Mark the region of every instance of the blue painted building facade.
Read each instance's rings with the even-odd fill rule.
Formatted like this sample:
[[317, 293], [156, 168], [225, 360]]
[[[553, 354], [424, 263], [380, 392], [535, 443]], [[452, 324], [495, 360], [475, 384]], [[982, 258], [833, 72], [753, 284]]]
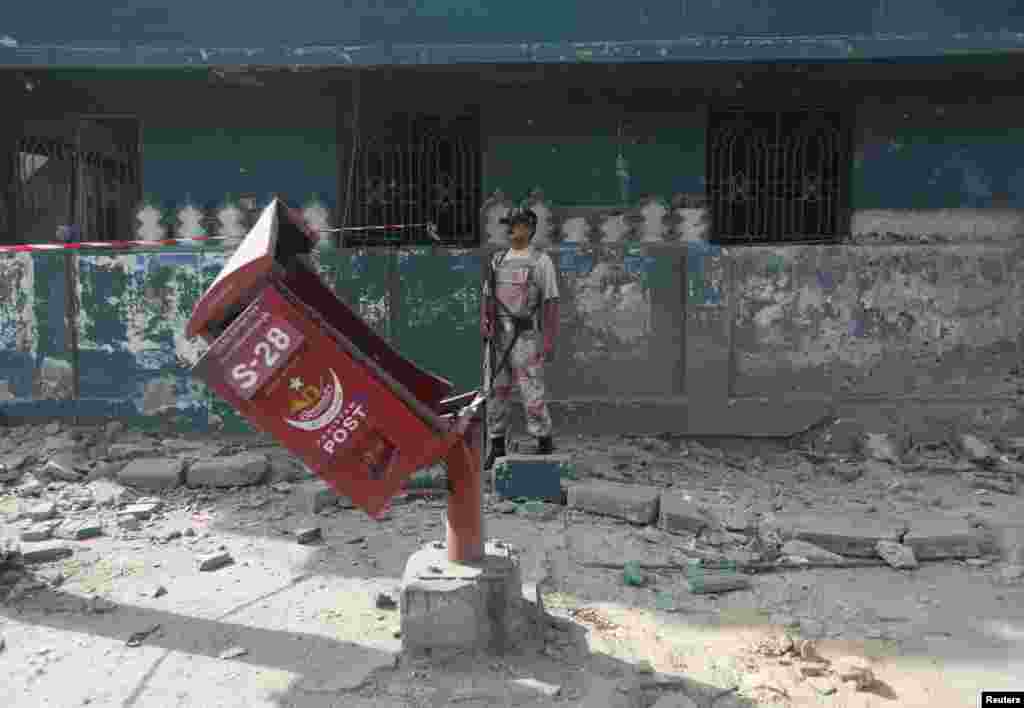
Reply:
[[[561, 264], [566, 340], [551, 374], [563, 421], [718, 432], [736, 429], [789, 433], [838, 405], [882, 395], [866, 372], [885, 369], [887, 380], [917, 382], [898, 395], [944, 396], [975, 360], [1010, 375], [1005, 352], [1019, 351], [1013, 269], [993, 272], [993, 256], [970, 256], [977, 267], [948, 307], [929, 296], [965, 249], [993, 249], [1013, 263], [1024, 207], [1024, 149], [1019, 127], [1024, 11], [1008, 0], [980, 3], [931, 0], [824, 3], [717, 0], [624, 3], [450, 2], [339, 4], [181, 1], [170, 7], [111, 3], [69, 8], [42, 1], [20, 9], [0, 27], [0, 101], [14, 108], [0, 115], [10, 196], [0, 211], [0, 243], [51, 241], [69, 223], [84, 240], [217, 234], [226, 206], [240, 207], [243, 221], [275, 192], [325, 214], [329, 225], [350, 227], [441, 218], [443, 247], [387, 239], [325, 241], [319, 260], [326, 277], [407, 354], [466, 388], [477, 384], [481, 351], [474, 324], [481, 258], [503, 238], [496, 220], [513, 200], [529, 199], [542, 215], [542, 240]], [[180, 337], [192, 303], [223, 263], [229, 244], [145, 249], [129, 254], [0, 254], [0, 407], [10, 415], [152, 416], [172, 408], [193, 426], [229, 416], [186, 372], [200, 350]], [[641, 406], [620, 416], [581, 412], [580, 401]], [[998, 327], [985, 329], [992, 312], [965, 304], [1000, 291]], [[801, 154], [802, 124], [833, 121], [813, 134], [817, 152]], [[909, 241], [932, 244], [923, 262], [900, 255]], [[886, 265], [871, 276], [838, 265], [848, 259]], [[77, 178], [61, 176], [60, 150], [72, 151]], [[735, 140], [754, 168], [727, 157]], [[970, 395], [1005, 395], [982, 383]], [[798, 220], [769, 204], [804, 210]], [[832, 216], [816, 206], [824, 189]], [[196, 222], [181, 216], [186, 206], [203, 216]]]

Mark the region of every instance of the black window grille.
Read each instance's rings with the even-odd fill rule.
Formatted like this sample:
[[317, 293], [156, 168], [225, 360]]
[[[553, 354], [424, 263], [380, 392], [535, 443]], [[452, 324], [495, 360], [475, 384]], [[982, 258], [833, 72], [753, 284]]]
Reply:
[[[418, 130], [403, 140], [375, 137], [361, 143], [356, 154], [353, 197], [347, 226], [365, 228], [343, 233], [343, 243], [347, 246], [425, 245], [429, 244], [453, 247], [474, 247], [479, 245], [481, 197], [479, 141], [470, 136]], [[422, 224], [436, 225], [436, 240]], [[407, 224], [415, 226], [399, 229], [372, 228]]]
[[78, 239], [94, 241], [124, 240], [133, 238], [133, 212], [141, 196], [139, 168], [140, 157], [137, 120], [129, 118], [85, 118], [78, 120], [50, 121], [26, 121], [8, 144], [4, 172], [6, 198], [0, 208], [0, 239], [9, 243], [54, 241], [61, 226], [78, 226]]
[[706, 191], [713, 238], [722, 243], [766, 243], [835, 241], [845, 235], [849, 227], [848, 195], [851, 160], [849, 128], [840, 113], [817, 110], [788, 112], [716, 111], [710, 114], [706, 159]]

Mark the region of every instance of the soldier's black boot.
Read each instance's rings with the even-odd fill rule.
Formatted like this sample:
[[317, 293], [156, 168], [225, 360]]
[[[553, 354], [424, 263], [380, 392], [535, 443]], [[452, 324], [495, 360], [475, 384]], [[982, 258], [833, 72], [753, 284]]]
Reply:
[[536, 454], [541, 455], [551, 455], [554, 451], [553, 440], [551, 436], [546, 436], [538, 438]]
[[493, 466], [497, 458], [506, 456], [506, 437], [493, 437], [491, 441], [490, 449], [484, 463], [484, 470], [490, 470]]

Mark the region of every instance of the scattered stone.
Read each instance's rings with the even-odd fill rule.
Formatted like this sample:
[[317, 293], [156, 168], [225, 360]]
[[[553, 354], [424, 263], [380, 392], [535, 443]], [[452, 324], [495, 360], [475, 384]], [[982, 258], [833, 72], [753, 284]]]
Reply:
[[697, 505], [688, 494], [677, 491], [666, 491], [660, 497], [660, 512], [659, 527], [670, 533], [684, 535], [697, 534], [707, 527], [713, 525], [713, 521], [708, 514]]
[[570, 486], [568, 490], [568, 504], [571, 508], [591, 513], [619, 518], [638, 524], [652, 524], [658, 517], [660, 491], [654, 487], [627, 485], [602, 482], [585, 482]]
[[99, 596], [93, 596], [86, 601], [86, 611], [95, 614], [102, 614], [112, 612], [117, 609], [117, 605], [109, 600]]
[[713, 573], [708, 572], [686, 578], [689, 591], [694, 594], [714, 594], [749, 589], [750, 581], [746, 576], [737, 574]]
[[844, 682], [854, 682], [857, 691], [864, 691], [874, 687], [875, 679], [872, 669], [866, 660], [856, 657], [843, 657], [834, 662], [833, 667], [839, 679]]
[[900, 463], [900, 456], [896, 446], [886, 434], [866, 433], [863, 441], [864, 451], [867, 456], [880, 461], [895, 463]]
[[375, 601], [376, 608], [382, 610], [392, 610], [397, 609], [398, 604], [394, 598], [388, 594], [381, 592], [382, 593], [377, 593]]
[[822, 676], [827, 672], [824, 666], [816, 664], [800, 665], [800, 672], [803, 677], [818, 677]]
[[817, 647], [814, 641], [809, 639], [802, 639], [796, 648], [798, 654], [802, 660], [812, 662], [823, 662], [825, 661], [818, 652]]
[[322, 540], [322, 532], [320, 527], [309, 527], [296, 530], [295, 535], [297, 543], [303, 545], [307, 545]]
[[52, 458], [40, 469], [40, 474], [46, 478], [69, 482], [77, 482], [81, 480], [83, 476], [75, 467], [73, 463], [73, 456], [69, 453], [63, 453]]
[[17, 482], [24, 475], [25, 469], [31, 458], [25, 455], [6, 457], [0, 461], [0, 482], [6, 483]]
[[114, 481], [106, 479], [95, 479], [87, 484], [87, 488], [91, 494], [95, 504], [101, 508], [107, 508], [119, 506], [129, 493], [129, 490], [122, 485]]
[[903, 544], [911, 548], [917, 560], [960, 559], [979, 557], [981, 553], [979, 538], [973, 533], [967, 520], [955, 518], [911, 520], [910, 529], [903, 539]]
[[66, 522], [58, 528], [57, 533], [58, 537], [74, 540], [84, 540], [100, 536], [104, 533], [102, 524], [99, 520], [93, 519], [94, 520], [74, 521], [70, 521]]
[[118, 472], [118, 481], [125, 485], [150, 490], [162, 490], [174, 488], [180, 486], [183, 480], [184, 468], [184, 462], [179, 459], [135, 459]]
[[219, 658], [223, 660], [228, 660], [238, 658], [247, 655], [248, 651], [244, 648], [240, 647], [231, 647], [219, 653]]
[[229, 457], [221, 457], [199, 460], [191, 465], [186, 474], [186, 484], [190, 487], [214, 487], [219, 488], [245, 486], [259, 484], [266, 476], [269, 469], [269, 464], [266, 455], [248, 453]]
[[52, 520], [36, 523], [22, 531], [20, 535], [21, 540], [27, 542], [40, 542], [50, 540], [53, 535], [55, 530], [59, 527], [61, 522]]
[[137, 530], [141, 528], [141, 523], [138, 517], [130, 513], [123, 513], [118, 515], [117, 522], [119, 528], [131, 531]]
[[1024, 565], [1014, 564], [1003, 566], [1000, 572], [1001, 579], [1005, 582], [1014, 582], [1023, 578], [1024, 578]]
[[849, 483], [855, 482], [863, 476], [864, 472], [864, 468], [858, 464], [847, 462], [836, 463], [830, 466], [830, 470], [832, 474], [844, 482]]
[[271, 485], [271, 489], [275, 492], [283, 494], [291, 493], [293, 486], [290, 482], [286, 481], [281, 481], [283, 482], [278, 482]]
[[40, 481], [31, 477], [17, 488], [16, 492], [19, 496], [26, 497], [36, 497], [41, 494], [45, 487]]
[[167, 594], [168, 590], [162, 585], [158, 585], [150, 591], [149, 596], [155, 599], [163, 596]]
[[44, 427], [44, 431], [48, 436], [52, 436], [56, 435], [61, 432], [61, 427], [59, 422], [51, 422]]
[[183, 533], [184, 537], [194, 537], [196, 536], [196, 532], [194, 528], [190, 527], [186, 529], [185, 529]]
[[561, 686], [547, 683], [532, 678], [513, 679], [509, 682], [514, 686], [531, 690], [546, 697], [553, 698], [558, 696], [561, 692]]
[[198, 569], [201, 571], [213, 571], [229, 565], [234, 562], [232, 556], [226, 551], [219, 551], [211, 553], [205, 554], [198, 557]]
[[160, 535], [159, 540], [163, 543], [168, 543], [175, 540], [180, 539], [183, 535], [183, 531], [176, 529], [171, 529], [164, 532]]
[[965, 473], [964, 478], [967, 483], [974, 488], [992, 491], [1012, 496], [1017, 494], [1018, 482], [1016, 474], [994, 470], [976, 470]]
[[876, 545], [876, 549], [880, 557], [894, 569], [916, 569], [919, 565], [912, 548], [901, 544], [897, 542], [881, 540]]
[[138, 520], [147, 520], [161, 508], [161, 504], [152, 502], [138, 503], [128, 506], [122, 511], [121, 516], [129, 515], [134, 517]]
[[340, 499], [333, 489], [325, 482], [321, 480], [312, 480], [295, 485], [293, 498], [298, 508], [305, 513], [317, 514], [325, 510], [339, 505]]
[[46, 563], [65, 558], [73, 555], [73, 549], [65, 543], [57, 541], [49, 541], [36, 544], [29, 544], [22, 547], [21, 559], [28, 564]]
[[132, 633], [126, 641], [126, 645], [129, 647], [136, 647], [141, 646], [144, 641], [150, 636], [157, 632], [161, 627], [161, 625], [157, 624], [151, 626], [144, 630]]
[[998, 452], [992, 445], [971, 434], [965, 434], [960, 437], [961, 447], [966, 455], [972, 462], [985, 463], [993, 460], [998, 457]]
[[837, 563], [843, 560], [842, 556], [805, 541], [797, 540], [792, 540], [785, 543], [780, 550], [781, 555], [801, 559], [805, 559], [810, 562], [829, 563]]
[[51, 519], [57, 514], [57, 507], [55, 503], [51, 502], [44, 502], [33, 507], [26, 512], [25, 516], [30, 519], [37, 522]]
[[780, 519], [781, 524], [792, 527], [792, 538], [808, 542], [842, 556], [869, 558], [877, 558], [876, 544], [880, 540], [897, 541], [906, 528], [903, 521], [890, 521], [866, 515], [852, 514], [833, 514], [789, 519]]

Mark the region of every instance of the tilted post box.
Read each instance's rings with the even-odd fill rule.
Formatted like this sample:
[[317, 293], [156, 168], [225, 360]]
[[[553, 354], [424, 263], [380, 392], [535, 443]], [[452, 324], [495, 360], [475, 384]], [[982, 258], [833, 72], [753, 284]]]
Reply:
[[185, 331], [189, 337], [201, 336], [210, 346], [192, 371], [255, 427], [271, 435], [341, 494], [372, 515], [380, 513], [414, 471], [438, 461], [446, 461], [451, 489], [449, 504], [449, 555], [455, 560], [471, 560], [482, 553], [480, 472], [468, 435], [481, 400], [475, 391], [448, 399], [453, 384], [421, 369], [399, 354], [324, 284], [306, 257], [318, 240], [299, 214], [276, 198], [267, 208], [198, 303]]

